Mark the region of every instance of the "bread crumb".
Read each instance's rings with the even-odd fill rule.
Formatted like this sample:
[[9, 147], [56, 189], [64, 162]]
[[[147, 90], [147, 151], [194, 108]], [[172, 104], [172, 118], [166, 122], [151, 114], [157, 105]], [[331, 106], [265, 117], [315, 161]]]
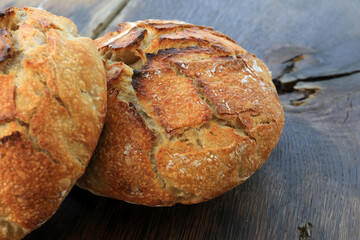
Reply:
[[228, 104], [224, 99], [223, 101], [225, 105], [225, 106], [230, 113], [231, 111], [231, 109]]
[[248, 77], [246, 74], [245, 76], [242, 80], [241, 78], [241, 83], [243, 83], [244, 84], [249, 82]]
[[182, 63], [180, 64], [181, 68], [188, 69], [188, 65], [185, 65], [185, 63]]
[[263, 72], [262, 68], [257, 65], [257, 61], [255, 60], [253, 60], [253, 69], [257, 72]]
[[224, 69], [226, 68], [221, 65], [218, 67], [218, 71], [220, 72]]
[[174, 163], [171, 159], [168, 163], [167, 167], [166, 165], [166, 170], [169, 170], [174, 164]]
[[193, 166], [197, 167], [201, 165], [200, 161], [196, 160], [193, 161]]
[[155, 73], [156, 75], [161, 76], [162, 74], [163, 73], [159, 70], [156, 70]]
[[65, 190], [64, 189], [61, 193], [61, 197], [64, 197], [67, 191]]
[[127, 143], [124, 148], [125, 148], [125, 149], [123, 153], [124, 155], [128, 155], [130, 152], [132, 148], [132, 147], [131, 143]]
[[143, 74], [143, 77], [148, 78], [149, 78], [149, 73], [147, 72]]

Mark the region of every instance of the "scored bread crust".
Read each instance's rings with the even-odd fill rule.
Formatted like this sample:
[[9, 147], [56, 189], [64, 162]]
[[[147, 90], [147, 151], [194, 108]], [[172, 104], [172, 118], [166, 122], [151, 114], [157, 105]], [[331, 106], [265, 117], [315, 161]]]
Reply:
[[56, 16], [43, 10], [31, 8], [20, 9], [11, 7], [0, 13], [0, 205], [0, 239], [19, 239], [42, 224], [53, 215], [76, 181], [83, 173], [96, 145], [105, 119], [106, 107], [106, 83], [104, 67], [95, 45], [91, 39], [79, 37], [75, 24], [69, 19]]
[[117, 31], [108, 33], [95, 41], [105, 63], [108, 87], [108, 111], [103, 131], [93, 157], [84, 175], [78, 182], [79, 186], [96, 194], [147, 206], [170, 206], [176, 203], [191, 204], [214, 198], [238, 185], [248, 178], [264, 163], [277, 143], [284, 125], [284, 113], [269, 71], [263, 62], [242, 48], [227, 36], [210, 28], [177, 21], [147, 20], [120, 24]]

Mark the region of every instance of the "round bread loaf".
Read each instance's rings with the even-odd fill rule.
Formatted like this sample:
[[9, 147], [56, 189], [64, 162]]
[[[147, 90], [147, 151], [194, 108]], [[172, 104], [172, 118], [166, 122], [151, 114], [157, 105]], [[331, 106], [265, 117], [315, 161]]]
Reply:
[[227, 36], [208, 28], [177, 21], [147, 20], [120, 24], [117, 31], [106, 34], [95, 41], [104, 61], [107, 76], [108, 92], [108, 111], [103, 132], [97, 148], [84, 176], [77, 182], [80, 186], [96, 194], [123, 200], [128, 202], [152, 206], [169, 206], [176, 203], [191, 204], [211, 199], [237, 186], [248, 178], [264, 163], [279, 140], [284, 123], [283, 110], [271, 78], [271, 74], [263, 62], [242, 48]]
[[28, 8], [21, 9], [10, 8], [0, 13], [0, 239], [19, 239], [32, 230], [38, 227], [53, 215], [78, 178], [82, 175], [95, 148], [105, 119], [106, 105], [106, 83], [104, 67], [100, 55], [91, 39], [79, 37], [76, 26], [69, 19], [51, 14], [43, 10]]

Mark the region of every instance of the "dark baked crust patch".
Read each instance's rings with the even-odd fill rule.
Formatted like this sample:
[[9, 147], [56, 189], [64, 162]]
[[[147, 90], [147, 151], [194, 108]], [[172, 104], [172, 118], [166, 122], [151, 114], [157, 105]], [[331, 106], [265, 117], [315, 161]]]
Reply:
[[4, 63], [4, 62], [10, 58], [13, 50], [12, 49], [9, 39], [9, 34], [7, 30], [5, 29], [0, 29], [0, 64]]

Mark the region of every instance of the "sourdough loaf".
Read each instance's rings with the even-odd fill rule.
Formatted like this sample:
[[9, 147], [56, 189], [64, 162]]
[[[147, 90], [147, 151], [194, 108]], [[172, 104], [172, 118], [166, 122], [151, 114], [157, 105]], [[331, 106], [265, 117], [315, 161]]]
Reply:
[[227, 36], [210, 28], [177, 21], [146, 20], [136, 22], [119, 24], [117, 31], [108, 33], [95, 41], [105, 64], [108, 88], [108, 111], [103, 132], [92, 160], [84, 175], [77, 183], [82, 187], [96, 194], [123, 200], [128, 202], [152, 206], [168, 206], [178, 203], [189, 204], [201, 202], [218, 196], [240, 184], [252, 175], [264, 163], [277, 143], [284, 125], [284, 114], [269, 71], [263, 62], [245, 50]]
[[10, 8], [0, 13], [0, 239], [19, 239], [32, 230], [38, 227], [53, 215], [76, 181], [83, 173], [97, 143], [105, 119], [106, 103], [106, 82], [103, 64], [93, 41], [87, 38], [80, 38], [73, 22], [66, 18], [53, 15], [43, 10], [28, 8]]

